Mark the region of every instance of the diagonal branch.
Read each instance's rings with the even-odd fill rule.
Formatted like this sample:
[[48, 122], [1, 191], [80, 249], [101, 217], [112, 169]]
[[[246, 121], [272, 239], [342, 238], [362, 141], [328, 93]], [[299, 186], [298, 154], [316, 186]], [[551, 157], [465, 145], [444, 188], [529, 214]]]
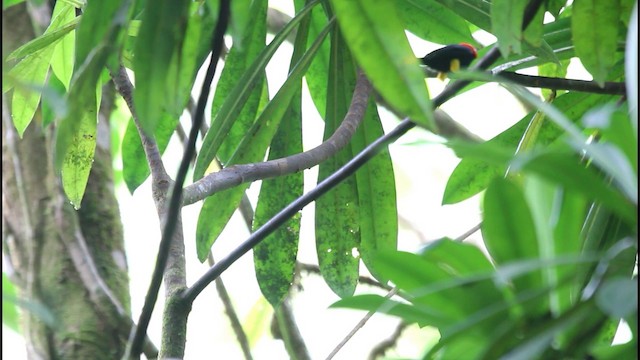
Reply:
[[593, 81], [589, 81], [572, 79], [538, 76], [521, 74], [513, 72], [499, 72], [493, 75], [497, 75], [496, 81], [503, 79], [507, 79], [514, 83], [527, 87], [551, 89], [552, 90], [566, 90], [601, 94], [622, 95], [626, 95], [625, 83], [621, 82], [605, 82], [603, 86]]
[[360, 73], [358, 78], [349, 110], [342, 123], [330, 138], [318, 146], [310, 150], [283, 158], [257, 163], [236, 165], [224, 168], [217, 172], [209, 174], [200, 180], [184, 188], [183, 206], [192, 204], [220, 191], [245, 183], [284, 175], [300, 171], [315, 166], [332, 156], [348, 143], [359, 125], [365, 113], [372, 87], [365, 75]]
[[[363, 73], [359, 72], [354, 94], [348, 111], [342, 123], [330, 138], [317, 147], [308, 151], [283, 158], [255, 164], [238, 165], [223, 169], [216, 173], [210, 174], [199, 181], [185, 188], [183, 205], [191, 204], [207, 196], [203, 194], [222, 190], [244, 182], [272, 177], [290, 173], [314, 166], [333, 155], [348, 143], [364, 116], [369, 96], [372, 89], [371, 84]], [[228, 256], [220, 261], [213, 267], [191, 287], [183, 293], [183, 299], [190, 304], [200, 292], [223, 271], [241, 256], [263, 239], [267, 235], [260, 232], [269, 227], [270, 221], [262, 227]], [[307, 204], [293, 210], [290, 204], [286, 209], [295, 213]], [[293, 202], [294, 207], [301, 204]], [[254, 243], [252, 238], [260, 239]], [[271, 227], [271, 231], [276, 229]]]

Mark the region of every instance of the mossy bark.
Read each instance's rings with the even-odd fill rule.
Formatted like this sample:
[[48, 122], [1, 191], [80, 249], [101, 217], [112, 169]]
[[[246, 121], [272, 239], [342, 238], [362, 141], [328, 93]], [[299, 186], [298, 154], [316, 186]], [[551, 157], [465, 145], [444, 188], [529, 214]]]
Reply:
[[[12, 277], [19, 289], [20, 296], [29, 302], [43, 305], [53, 316], [53, 324], [45, 324], [37, 312], [22, 311], [22, 329], [30, 359], [118, 359], [124, 350], [128, 334], [118, 330], [117, 319], [103, 314], [90, 297], [90, 291], [85, 287], [62, 239], [66, 237], [74, 238], [79, 232], [85, 240], [101, 277], [128, 312], [130, 303], [122, 227], [117, 203], [114, 195], [108, 132], [99, 131], [95, 160], [81, 209], [76, 212], [66, 200], [60, 219], [56, 214], [56, 210], [64, 196], [53, 166], [53, 127], [42, 128], [38, 114], [20, 140], [12, 125], [8, 107], [11, 94], [3, 94], [2, 150], [3, 202], [4, 247], [14, 271]], [[24, 3], [3, 10], [3, 57], [35, 35]], [[79, 224], [77, 228], [62, 224]], [[106, 141], [100, 139], [106, 135]]]

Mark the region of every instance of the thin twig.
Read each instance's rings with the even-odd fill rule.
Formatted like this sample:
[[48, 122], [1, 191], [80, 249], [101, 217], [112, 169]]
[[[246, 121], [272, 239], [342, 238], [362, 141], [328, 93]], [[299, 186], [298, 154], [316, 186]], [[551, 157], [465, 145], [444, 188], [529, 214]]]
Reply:
[[278, 308], [274, 309], [276, 322], [277, 324], [279, 333], [291, 360], [307, 360], [311, 359], [302, 336], [295, 321], [291, 305], [286, 297], [281, 303]]
[[383, 357], [387, 351], [393, 347], [395, 347], [402, 333], [410, 324], [406, 322], [402, 321], [397, 325], [392, 334], [389, 338], [384, 340], [374, 347], [371, 351], [369, 356], [369, 360], [374, 360], [379, 357]]
[[465, 240], [470, 236], [481, 228], [482, 222], [479, 223], [458, 237], [453, 241], [456, 241], [461, 242]]
[[[357, 282], [364, 284], [374, 287], [380, 288], [386, 290], [390, 290], [393, 288], [385, 284], [379, 282], [371, 278], [366, 276], [360, 275]], [[298, 262], [297, 267], [298, 269], [304, 271], [314, 274], [320, 275], [320, 270], [318, 265], [302, 263]]]
[[[326, 360], [331, 360], [346, 344], [368, 321], [377, 311], [369, 311], [354, 327], [331, 352], [327, 357]], [[385, 295], [384, 299], [387, 300], [397, 294], [399, 288], [395, 287]]]
[[[215, 280], [215, 285], [216, 289], [225, 309], [226, 314], [231, 324], [231, 327], [240, 345], [245, 358], [245, 359], [249, 360], [253, 359], [251, 353], [248, 339], [233, 305], [228, 292], [221, 278], [220, 277]], [[213, 266], [215, 262], [211, 252], [208, 253], [208, 262], [209, 266]]]

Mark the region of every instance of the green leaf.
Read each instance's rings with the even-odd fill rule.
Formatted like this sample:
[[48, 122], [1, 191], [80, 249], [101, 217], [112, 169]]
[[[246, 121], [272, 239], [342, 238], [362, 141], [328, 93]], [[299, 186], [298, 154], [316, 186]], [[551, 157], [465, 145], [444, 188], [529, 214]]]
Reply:
[[574, 154], [570, 154], [547, 152], [544, 152], [531, 156], [517, 158], [512, 164], [513, 171], [525, 170], [533, 172], [568, 189], [581, 192], [590, 199], [600, 202], [607, 207], [615, 212], [627, 221], [632, 223], [637, 215], [637, 210], [620, 192], [611, 187], [609, 183], [599, 174], [594, 171], [593, 167], [585, 167]]
[[68, 109], [67, 102], [65, 98], [66, 90], [65, 85], [57, 78], [55, 74], [50, 74], [46, 86], [42, 92], [41, 112], [42, 114], [42, 126], [46, 127], [53, 123], [57, 119], [63, 118], [67, 113]]
[[498, 42], [501, 53], [506, 56], [512, 53], [520, 54], [521, 50], [523, 17], [527, 2], [523, 1], [499, 0], [493, 0], [491, 3], [491, 19], [493, 34], [498, 38]]
[[[121, 40], [120, 36], [127, 20], [127, 14], [130, 2], [123, 0], [115, 0], [111, 1], [88, 1], [84, 7], [83, 14], [77, 29], [76, 38], [75, 69], [79, 69], [88, 65], [84, 62], [96, 61], [92, 59], [96, 56], [90, 54], [98, 47], [107, 47], [112, 46], [117, 47]], [[106, 63], [106, 57], [111, 55], [114, 59], [117, 55], [115, 52], [110, 54], [104, 54], [105, 58], [98, 61]]]
[[543, 4], [538, 10], [538, 11], [523, 33], [525, 43], [535, 48], [541, 47], [543, 43], [544, 29], [543, 25], [544, 19], [545, 9]]
[[[253, 249], [256, 277], [262, 293], [273, 307], [277, 307], [288, 293], [294, 278], [300, 228], [300, 214], [298, 214], [281, 226]], [[303, 193], [303, 177], [301, 172], [263, 181], [254, 219], [254, 228], [257, 229], [269, 220], [279, 211]], [[296, 111], [292, 109], [285, 118], [271, 145], [269, 159], [275, 159], [302, 151], [300, 111]], [[297, 99], [293, 101], [299, 103]]]
[[[539, 258], [538, 242], [531, 212], [521, 189], [511, 181], [500, 178], [495, 178], [487, 189], [484, 198], [482, 232], [485, 244], [492, 258], [496, 263], [501, 265], [522, 260]], [[541, 287], [543, 283], [540, 270], [513, 280], [515, 287], [520, 291], [537, 289]], [[540, 308], [545, 307], [540, 302]]]
[[586, 127], [591, 128], [596, 128], [600, 136], [600, 142], [606, 142], [615, 145], [625, 156], [633, 170], [637, 173], [638, 143], [629, 114], [621, 109], [616, 109], [613, 104], [609, 104], [601, 108], [597, 108], [585, 115], [583, 121]]
[[[171, 112], [175, 118], [179, 118], [190, 99], [196, 76], [198, 71], [202, 66], [210, 51], [212, 33], [211, 29], [215, 28], [215, 16], [205, 3], [192, 2], [189, 11], [189, 16], [184, 38], [180, 52], [180, 56], [172, 58], [171, 66], [177, 69], [177, 78], [176, 97]], [[157, 128], [154, 134], [157, 138]]]
[[619, 319], [627, 316], [637, 311], [638, 297], [638, 284], [637, 279], [632, 279], [620, 277], [617, 277], [606, 280], [596, 294], [596, 303], [600, 309], [614, 319]]
[[[64, 85], [65, 89], [69, 89], [70, 84], [73, 73], [75, 46], [75, 30], [71, 30], [69, 33], [62, 37], [56, 46], [51, 61], [51, 67], [53, 72]], [[67, 21], [76, 22], [80, 18], [75, 16], [75, 12], [70, 11], [66, 14], [67, 18]]]
[[409, 323], [429, 324], [438, 322], [438, 320], [433, 320], [441, 318], [437, 311], [429, 311], [422, 308], [420, 306], [410, 305], [392, 300], [390, 300], [378, 295], [357, 295], [339, 300], [331, 305], [331, 308], [346, 308], [373, 311], [390, 315], [396, 316]]
[[[93, 161], [96, 143], [97, 129], [97, 121], [99, 105], [101, 97], [101, 87], [97, 87], [97, 95], [94, 89], [92, 96], [86, 95], [84, 99], [87, 102], [81, 114], [81, 118], [77, 120], [76, 127], [71, 135], [70, 144], [61, 167], [61, 176], [63, 188], [65, 193], [76, 210], [80, 208]], [[88, 101], [93, 101], [93, 104], [89, 104]]]
[[88, 2], [76, 33], [76, 57], [73, 77], [67, 98], [69, 112], [60, 121], [57, 128], [55, 147], [55, 167], [60, 171], [64, 190], [75, 208], [79, 208], [93, 161], [96, 141], [96, 129], [101, 89], [99, 82], [102, 71], [110, 58], [115, 59], [118, 51], [112, 51], [120, 45], [129, 2], [110, 1], [108, 2]]
[[[150, 170], [141, 140], [133, 119], [130, 119], [124, 136], [122, 142], [123, 178], [131, 194], [146, 180], [150, 173]], [[160, 153], [164, 152], [175, 130], [178, 123], [178, 119], [168, 114], [163, 114], [161, 119], [158, 123], [155, 134], [156, 144]]]
[[480, 273], [485, 273], [493, 271], [494, 267], [488, 259], [477, 246], [463, 243], [445, 238], [429, 243], [421, 252], [421, 257], [430, 262], [450, 268], [460, 275], [474, 275]]
[[393, 3], [385, 1], [345, 0], [332, 0], [331, 3], [346, 41], [358, 64], [365, 72], [378, 92], [392, 108], [409, 117], [417, 123], [431, 130], [436, 128], [429, 96], [424, 79], [424, 75], [418, 65], [418, 60], [410, 47], [404, 31], [402, 23], [397, 14]]
[[[581, 231], [585, 220], [588, 203], [585, 197], [581, 194], [553, 183], [533, 174], [528, 174], [525, 179], [523, 188], [530, 206], [536, 229], [541, 258], [549, 260], [580, 253], [583, 245]], [[550, 266], [544, 268], [545, 282], [550, 289], [550, 306], [553, 314], [560, 314], [571, 306], [579, 288], [579, 282], [572, 282], [563, 286], [558, 286], [562, 280], [575, 276], [575, 269], [568, 267], [558, 267]]]
[[193, 177], [194, 181], [198, 180], [204, 176], [206, 170], [215, 158], [220, 147], [240, 111], [264, 74], [264, 68], [279, 46], [284, 41], [291, 32], [319, 1], [315, 0], [310, 3], [295, 17], [291, 20], [262, 52], [258, 55], [256, 59], [238, 82], [236, 87], [229, 94], [226, 100], [211, 123], [211, 127], [204, 138], [202, 146], [196, 160]]
[[568, 0], [550, 0], [548, 1], [547, 2], [547, 11], [549, 11], [556, 19], [560, 13], [561, 9], [566, 5], [567, 1]]
[[[310, 66], [305, 78], [309, 92], [317, 110], [321, 117], [325, 118], [326, 102], [326, 87], [328, 80], [328, 75], [330, 47], [330, 42], [328, 37], [322, 45]], [[311, 16], [311, 20], [307, 45], [310, 45], [327, 23], [328, 20], [323, 7], [317, 7], [312, 10]], [[294, 1], [297, 11], [302, 8], [304, 4], [303, 0]]]
[[492, 31], [491, 24], [491, 3], [483, 0], [436, 0], [440, 3], [459, 15], [466, 20], [484, 30], [490, 32]]
[[52, 22], [48, 29], [43, 35], [32, 40], [15, 50], [7, 56], [6, 61], [24, 58], [48, 47], [56, 44], [75, 29], [81, 17], [76, 17], [71, 6], [63, 5], [67, 7], [63, 10], [59, 10], [52, 15]]
[[178, 81], [176, 68], [177, 64], [172, 65], [172, 59], [181, 55], [180, 49], [184, 41], [184, 36], [187, 25], [189, 1], [177, 0], [168, 2], [162, 6], [155, 6], [151, 3], [148, 3], [143, 13], [141, 27], [137, 38], [133, 63], [135, 74], [135, 88], [133, 96], [139, 121], [144, 131], [149, 135], [154, 134], [157, 125], [163, 113], [175, 114], [175, 105]]
[[[215, 25], [211, 12], [202, 4], [192, 2], [184, 41], [181, 50], [180, 65], [178, 70], [178, 83], [176, 91], [176, 101], [170, 113], [163, 113], [157, 124], [154, 134], [154, 138], [161, 154], [164, 152], [176, 128], [181, 111], [187, 104], [191, 96], [191, 92], [197, 71], [204, 61], [210, 45], [211, 30]], [[137, 128], [131, 119], [128, 125], [122, 143], [123, 173], [124, 180], [131, 194], [146, 180], [150, 173], [149, 167]], [[178, 59], [173, 57], [171, 65], [174, 69], [178, 68]]]
[[3, 0], [3, 10], [4, 10], [10, 7], [21, 3], [25, 1], [26, 0]]
[[[40, 46], [40, 50], [33, 52], [14, 67], [9, 73], [9, 77], [15, 79], [14, 81], [21, 83], [20, 86], [16, 87], [13, 94], [11, 107], [13, 122], [17, 130], [20, 138], [32, 120], [40, 101], [42, 88], [45, 82], [49, 67], [55, 47], [52, 42], [47, 45]], [[57, 4], [52, 15], [53, 19], [43, 36], [44, 37], [56, 32], [64, 23], [73, 12], [73, 8], [67, 4], [62, 3]]]
[[[302, 78], [324, 38], [333, 26], [332, 21], [324, 30], [321, 35], [290, 72], [288, 78], [273, 99], [268, 104], [238, 147], [228, 165], [252, 163], [262, 161], [265, 153], [285, 113], [289, 107], [292, 98], [300, 90]], [[196, 234], [196, 246], [198, 257], [201, 261], [205, 260], [210, 248], [223, 229], [233, 213], [246, 189], [250, 185], [245, 183], [230, 189], [214, 194], [205, 200], [198, 219]]]
[[[486, 188], [491, 180], [497, 176], [503, 176], [507, 170], [506, 165], [489, 164], [481, 159], [464, 157], [454, 170], [447, 183], [443, 197], [443, 204], [453, 204], [466, 199], [478, 193]], [[557, 98], [554, 102], [555, 107], [563, 111], [568, 118], [575, 122], [579, 119], [590, 109], [613, 98], [612, 97], [585, 93], [568, 93]], [[532, 111], [511, 127], [487, 142], [515, 153], [522, 136], [525, 132], [532, 116], [536, 113]], [[546, 121], [542, 125], [536, 138], [536, 143], [543, 146], [551, 143], [560, 137], [564, 132], [551, 121]]]
[[538, 324], [534, 325], [532, 330], [528, 331], [527, 335], [516, 347], [512, 348], [505, 354], [501, 354], [500, 359], [509, 360], [522, 360], [536, 358], [540, 358], [546, 349], [548, 349], [555, 337], [573, 326], [577, 326], [594, 312], [590, 303], [581, 303], [571, 310], [552, 320], [542, 321]]
[[417, 36], [429, 41], [441, 44], [448, 44], [464, 42], [475, 44], [475, 40], [471, 35], [467, 22], [454, 12], [432, 0], [425, 1], [415, 0], [404, 0], [397, 2], [396, 6], [400, 15], [403, 20], [407, 30], [408, 30]]
[[629, 109], [634, 130], [637, 140], [638, 124], [638, 6], [636, 1], [634, 7], [629, 23], [629, 27], [626, 40], [625, 51], [625, 72], [627, 76], [625, 80], [627, 93], [627, 100], [629, 104]]
[[[575, 57], [569, 18], [563, 18], [543, 25], [543, 35], [540, 48], [526, 42], [524, 44], [524, 52], [517, 54], [513, 54], [505, 58], [502, 57], [493, 64], [493, 71], [503, 71], [507, 70], [514, 71], [520, 69], [532, 67], [551, 62], [557, 63], [560, 60], [566, 60]], [[478, 51], [478, 56], [482, 58], [493, 46], [488, 46]], [[475, 86], [470, 86], [464, 89], [467, 91]]]
[[15, 78], [16, 82], [20, 82], [19, 86], [15, 87], [12, 98], [11, 107], [13, 122], [17, 130], [20, 137], [21, 137], [33, 118], [40, 101], [41, 93], [41, 89], [44, 84], [49, 67], [49, 63], [54, 49], [51, 47], [31, 55], [24, 59], [9, 72], [9, 76]]
[[2, 272], [2, 323], [17, 333], [20, 333], [20, 328], [18, 307], [13, 299], [17, 298], [15, 287], [5, 272]]
[[592, 350], [590, 354], [596, 359], [601, 360], [608, 360], [631, 359], [635, 359], [637, 356], [637, 341], [635, 339], [627, 343], [619, 345], [612, 345], [614, 346], [608, 344], [599, 346]]
[[[254, 1], [251, 12], [253, 20], [244, 33], [241, 46], [234, 43], [225, 60], [225, 64], [219, 81], [217, 85], [211, 108], [211, 118], [214, 119], [231, 93], [240, 83], [242, 76], [252, 64], [265, 46], [267, 6], [267, 1]], [[264, 81], [264, 73], [258, 80], [246, 102], [236, 117], [231, 128], [224, 139], [217, 154], [218, 158], [223, 164], [227, 163], [235, 151], [239, 143], [255, 121]]]
[[610, 144], [591, 141], [571, 120], [556, 108], [542, 101], [520, 87], [505, 83], [505, 87], [518, 96], [524, 101], [535, 106], [542, 111], [558, 126], [568, 135], [567, 141], [571, 146], [578, 156], [582, 156], [586, 155], [593, 163], [604, 171], [616, 184], [628, 199], [635, 204], [637, 203], [638, 192], [637, 187], [637, 176], [635, 176], [629, 161], [625, 157], [623, 153], [616, 147]]
[[580, 0], [573, 3], [572, 22], [572, 31], [576, 53], [584, 66], [591, 74], [596, 82], [603, 84], [608, 77], [609, 72], [616, 61], [617, 37], [620, 14], [620, 0], [614, 0], [605, 2], [596, 0]]
[[[372, 257], [375, 252], [395, 250], [397, 248], [398, 220], [396, 198], [396, 187], [393, 168], [389, 152], [385, 151], [380, 153], [371, 159], [355, 173], [358, 195], [358, 199], [360, 238], [360, 254], [363, 262], [372, 274], [381, 281], [385, 281], [379, 275], [375, 268], [376, 264]], [[359, 153], [363, 148], [384, 134], [374, 101], [370, 100], [367, 110], [360, 126], [351, 141], [352, 154]]]
[[[315, 221], [316, 247], [320, 271], [327, 284], [337, 295], [343, 298], [352, 295], [357, 284], [358, 274], [360, 238], [360, 219], [358, 199], [358, 189], [355, 177], [349, 177], [328, 192], [323, 196], [316, 200]], [[327, 89], [327, 104], [324, 133], [325, 140], [331, 136], [342, 121], [348, 110], [349, 102], [355, 86], [355, 68], [339, 30], [332, 32], [329, 78]], [[346, 147], [319, 165], [318, 182], [322, 181], [338, 169], [353, 157], [351, 147]]]
[[[448, 333], [449, 329], [461, 321], [477, 314], [475, 312], [485, 312], [488, 308], [499, 306], [502, 302], [502, 296], [490, 280], [492, 272], [476, 271], [472, 274], [465, 276], [449, 265], [448, 256], [443, 254], [433, 255], [441, 261], [436, 263], [419, 255], [403, 252], [381, 252], [376, 254], [375, 258], [378, 263], [378, 269], [384, 277], [390, 279], [401, 290], [406, 291], [415, 305], [419, 306], [421, 310], [433, 315], [430, 321], [420, 325], [431, 325], [439, 327], [442, 332]], [[495, 324], [491, 318], [492, 314], [483, 319], [488, 324]]]
[[252, 22], [256, 20], [260, 21], [262, 16], [255, 13], [252, 7], [255, 6], [258, 1], [244, 0], [235, 0], [231, 2], [230, 15], [231, 13], [230, 31], [233, 38], [233, 45], [241, 49], [243, 48], [246, 40], [251, 38], [246, 37], [246, 32]]
[[[262, 293], [272, 306], [276, 309], [288, 293], [294, 278], [301, 220], [299, 212], [260, 243], [254, 247], [253, 252], [256, 277]], [[264, 180], [261, 186], [253, 224], [253, 229], [258, 229], [281, 210], [303, 194], [303, 175], [300, 171], [292, 174]], [[281, 158], [303, 152], [302, 141], [302, 118], [301, 91], [293, 95], [289, 109], [283, 118], [270, 146], [269, 153], [269, 160]], [[297, 33], [291, 63], [299, 61], [305, 49], [308, 33], [310, 18], [306, 17], [302, 22]]]

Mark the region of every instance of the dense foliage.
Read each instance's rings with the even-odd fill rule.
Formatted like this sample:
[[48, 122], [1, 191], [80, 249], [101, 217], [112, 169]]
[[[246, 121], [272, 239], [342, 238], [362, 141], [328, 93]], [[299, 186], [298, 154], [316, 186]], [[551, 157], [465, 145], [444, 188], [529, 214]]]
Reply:
[[[424, 358], [463, 359], [597, 358], [602, 360], [637, 357], [637, 76], [637, 3], [630, 0], [533, 1], [433, 0], [368, 1], [362, 0], [294, 0], [296, 12], [266, 46], [268, 1], [233, 0], [230, 11], [230, 44], [213, 96], [211, 110], [192, 169], [194, 182], [183, 190], [182, 205], [203, 201], [195, 240], [198, 257], [202, 262], [238, 207], [252, 181], [263, 180], [252, 224], [256, 231], [304, 194], [301, 170], [319, 164], [319, 182], [328, 178], [328, 188], [290, 213], [316, 200], [315, 235], [320, 272], [329, 287], [343, 299], [334, 306], [381, 312], [400, 317], [406, 322], [438, 328], [440, 341], [425, 352]], [[11, 94], [11, 119], [20, 136], [30, 126], [55, 127], [55, 165], [67, 198], [79, 209], [93, 163], [102, 87], [113, 80], [133, 113], [122, 142], [123, 178], [132, 193], [155, 171], [148, 142], [162, 153], [177, 130], [182, 111], [190, 107], [197, 73], [206, 63], [221, 15], [219, 1], [169, 1], [160, 6], [143, 0], [75, 1], [57, 1], [45, 33], [2, 58], [11, 68], [3, 74], [3, 93]], [[383, 148], [416, 124], [436, 133], [441, 125], [434, 107], [485, 82], [499, 82], [533, 110], [502, 133], [483, 144], [451, 138], [446, 143], [462, 159], [449, 178], [442, 203], [455, 204], [483, 192], [481, 232], [487, 252], [458, 240], [439, 239], [418, 253], [397, 252], [398, 225], [395, 186], [391, 158]], [[300, 215], [277, 219], [277, 226], [252, 242], [256, 276], [264, 296], [277, 308], [289, 292], [296, 270]], [[470, 84], [431, 99], [417, 57], [409, 45], [405, 30], [436, 44], [469, 43], [477, 47], [480, 67], [451, 74], [451, 83]], [[329, 144], [350, 116], [358, 116], [359, 125], [343, 148], [324, 151], [315, 162], [292, 156], [303, 152], [301, 98], [303, 79], [325, 124], [324, 139]], [[275, 94], [268, 94], [264, 68], [284, 41], [291, 41], [294, 48], [286, 81]], [[396, 285], [396, 298], [355, 294], [361, 261], [379, 282]], [[384, 135], [374, 97], [406, 119], [395, 133]], [[570, 58], [578, 58], [594, 80], [578, 82], [564, 79]], [[507, 74], [536, 66], [540, 77], [526, 84]], [[624, 344], [611, 345], [621, 319], [630, 327], [631, 340]], [[257, 172], [266, 161], [287, 158], [279, 171]], [[120, 81], [123, 67], [135, 76], [135, 89], [127, 89]], [[496, 43], [483, 45], [473, 35], [479, 30], [495, 35]], [[545, 88], [542, 100], [521, 85]], [[187, 291], [186, 301], [192, 301], [199, 291]], [[377, 96], [366, 97], [369, 81]]]

